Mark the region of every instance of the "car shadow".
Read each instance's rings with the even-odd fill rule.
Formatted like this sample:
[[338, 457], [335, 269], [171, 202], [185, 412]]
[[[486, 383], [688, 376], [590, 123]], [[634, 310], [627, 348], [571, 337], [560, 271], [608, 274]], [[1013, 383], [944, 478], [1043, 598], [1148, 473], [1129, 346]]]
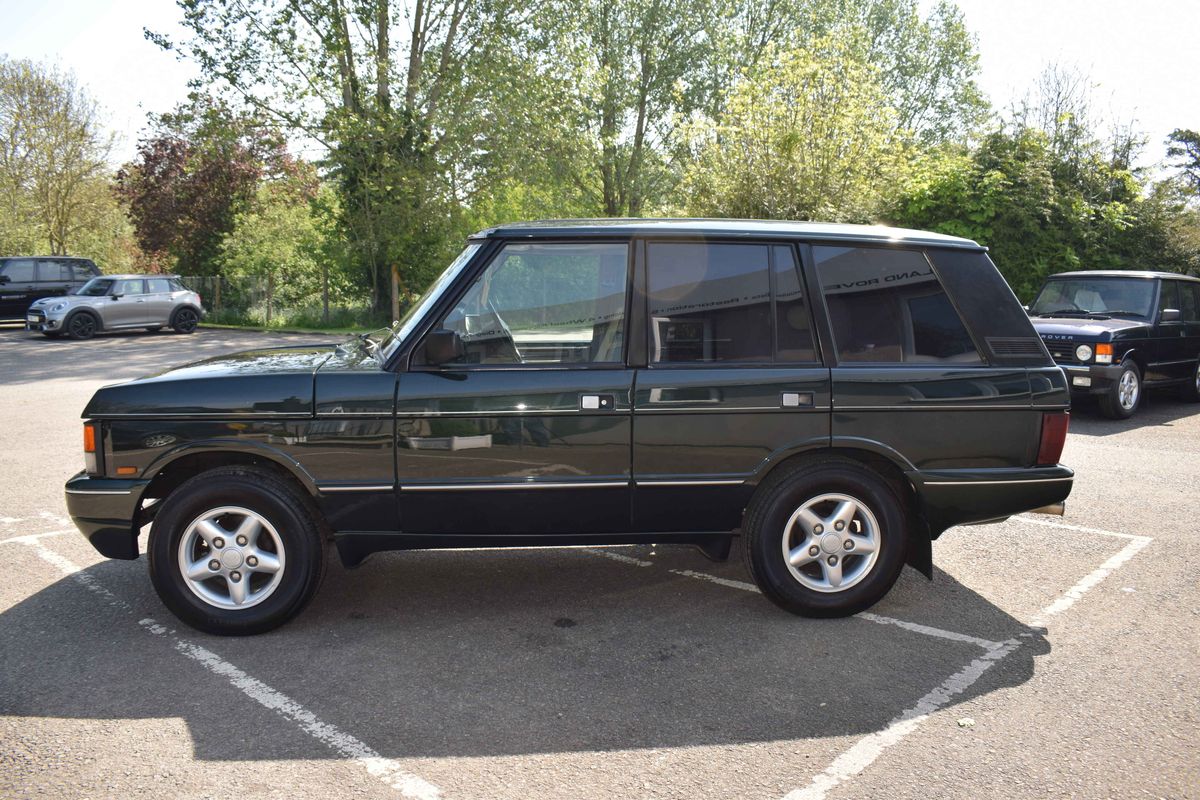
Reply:
[[1200, 404], [1186, 402], [1179, 399], [1176, 388], [1148, 389], [1143, 395], [1140, 406], [1131, 418], [1124, 420], [1109, 419], [1100, 412], [1098, 402], [1092, 397], [1072, 398], [1070, 433], [1088, 436], [1110, 436], [1148, 427], [1169, 426], [1177, 421], [1200, 413]]
[[[482, 756], [717, 745], [861, 735], [875, 731], [984, 652], [976, 645], [932, 637], [862, 619], [810, 620], [786, 614], [756, 594], [685, 577], [669, 569], [702, 569], [706, 561], [689, 551], [670, 552], [661, 565], [639, 568], [585, 551], [564, 549], [380, 554], [353, 572], [334, 564], [316, 601], [297, 619], [270, 634], [242, 639], [214, 638], [177, 625], [150, 590], [143, 563], [106, 561], [83, 570], [84, 580], [109, 590], [125, 607], [117, 608], [76, 579], [62, 578], [0, 614], [0, 714], [99, 720], [180, 717], [190, 729], [197, 758], [214, 761], [332, 758], [332, 751], [253, 703], [223, 678], [180, 654], [171, 636], [154, 636], [138, 621], [148, 617], [178, 629], [176, 635], [215, 653], [388, 757]], [[975, 625], [962, 632], [995, 631], [1021, 637], [1022, 645], [950, 702], [957, 703], [1028, 682], [1049, 642], [982, 597], [940, 572], [934, 593], [924, 596], [939, 624]], [[927, 583], [906, 569], [901, 595]], [[887, 599], [872, 611], [888, 614]]]

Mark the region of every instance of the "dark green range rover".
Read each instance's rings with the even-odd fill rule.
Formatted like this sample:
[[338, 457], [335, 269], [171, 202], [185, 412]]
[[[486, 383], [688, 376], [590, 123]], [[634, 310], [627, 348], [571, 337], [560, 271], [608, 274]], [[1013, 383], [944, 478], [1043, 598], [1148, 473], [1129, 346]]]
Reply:
[[295, 615], [314, 594], [324, 569], [325, 540], [332, 538], [343, 563], [353, 567], [374, 551], [449, 547], [687, 543], [723, 559], [740, 533], [750, 572], [769, 599], [797, 614], [840, 617], [867, 608], [886, 594], [906, 562], [931, 576], [931, 541], [952, 525], [992, 520], [1065, 501], [1073, 473], [1058, 463], [1067, 428], [1069, 388], [1022, 308], [981, 247], [968, 240], [889, 228], [747, 221], [605, 220], [511, 224], [478, 233], [403, 320], [380, 339], [355, 338], [342, 345], [264, 350], [211, 359], [99, 390], [84, 411], [87, 469], [66, 484], [68, 507], [81, 532], [107, 557], [137, 559], [139, 529], [152, 522], [148, 550], [151, 579], [166, 605], [189, 625], [219, 634], [267, 631]]

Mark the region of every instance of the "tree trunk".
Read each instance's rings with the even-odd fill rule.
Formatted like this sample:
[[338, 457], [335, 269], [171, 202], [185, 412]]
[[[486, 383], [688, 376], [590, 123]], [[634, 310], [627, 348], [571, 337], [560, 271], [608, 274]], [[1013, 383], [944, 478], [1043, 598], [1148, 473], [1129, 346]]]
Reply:
[[323, 324], [329, 326], [329, 277], [328, 262], [322, 261], [322, 288]]

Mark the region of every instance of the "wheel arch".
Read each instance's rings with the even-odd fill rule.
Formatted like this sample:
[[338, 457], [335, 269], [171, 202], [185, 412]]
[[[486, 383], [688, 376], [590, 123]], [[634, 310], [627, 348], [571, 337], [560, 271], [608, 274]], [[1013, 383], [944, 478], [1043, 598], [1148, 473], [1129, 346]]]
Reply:
[[81, 314], [85, 314], [90, 316], [95, 320], [97, 332], [105, 329], [103, 318], [101, 314], [93, 308], [86, 306], [82, 306], [71, 310], [63, 317], [63, 323], [61, 329], [64, 333], [68, 328], [71, 319]]
[[932, 539], [930, 527], [923, 514], [919, 495], [908, 475], [916, 472], [916, 467], [895, 449], [877, 441], [854, 437], [833, 437], [829, 446], [793, 448], [768, 461], [756, 474], [753, 482], [755, 495], [771, 483], [770, 479], [814, 459], [840, 458], [853, 462], [879, 475], [893, 487], [904, 506], [904, 512], [908, 522], [908, 543], [906, 562], [928, 578], [932, 578]]
[[267, 446], [244, 442], [231, 442], [218, 440], [189, 443], [161, 455], [142, 474], [151, 479], [143, 494], [144, 498], [163, 499], [187, 479], [201, 472], [221, 466], [253, 466], [270, 470], [299, 486], [309, 498], [317, 495], [316, 482], [303, 466], [285, 454]]

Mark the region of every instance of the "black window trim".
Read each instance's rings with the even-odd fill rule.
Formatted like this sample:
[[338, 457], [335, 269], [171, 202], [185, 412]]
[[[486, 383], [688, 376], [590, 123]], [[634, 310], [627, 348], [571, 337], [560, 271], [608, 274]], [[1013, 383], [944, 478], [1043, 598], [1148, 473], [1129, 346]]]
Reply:
[[[829, 337], [827, 365], [831, 367], [840, 367], [870, 369], [909, 369], [925, 367], [966, 371], [983, 369], [998, 366], [991, 358], [988, 350], [982, 348], [973, 327], [946, 286], [940, 272], [929, 255], [930, 246], [903, 242], [890, 243], [856, 242], [841, 240], [805, 239], [809, 259], [806, 269], [811, 270], [812, 279], [818, 288], [824, 325]], [[813, 249], [820, 246], [860, 249], [869, 249], [918, 252], [928, 265], [942, 292], [947, 298], [972, 343], [980, 360], [974, 364], [947, 362], [851, 362], [841, 363], [823, 288], [820, 284], [820, 278]]]
[[[765, 246], [768, 252], [769, 293], [772, 336], [772, 359], [768, 361], [723, 361], [649, 362], [650, 342], [650, 323], [648, 280], [648, 267], [644, 269], [644, 303], [642, 310], [644, 324], [643, 345], [647, 354], [644, 368], [657, 371], [711, 369], [759, 369], [782, 368], [811, 369], [829, 366], [821, 359], [824, 350], [818, 337], [818, 325], [814, 312], [814, 304], [808, 299], [812, 296], [805, 275], [804, 262], [798, 249], [799, 241], [793, 237], [769, 237], [750, 234], [739, 236], [723, 235], [682, 234], [669, 236], [659, 235], [639, 237], [646, 247], [644, 263], [648, 264], [648, 245], [661, 243], [754, 245]], [[777, 324], [775, 308], [774, 246], [787, 246], [792, 248], [795, 264], [805, 295], [805, 304], [809, 315], [810, 331], [814, 340], [814, 359], [810, 361], [778, 361]]]
[[[581, 370], [622, 371], [628, 369], [629, 347], [629, 325], [634, 267], [634, 241], [627, 235], [618, 236], [574, 237], [507, 237], [494, 239], [495, 244], [491, 247], [485, 246], [475, 256], [479, 263], [473, 263], [460, 275], [456, 284], [452, 285], [420, 324], [413, 337], [413, 344], [394, 359], [399, 371], [430, 373], [493, 372], [518, 371], [574, 371]], [[427, 365], [414, 363], [412, 357], [420, 348], [434, 324], [453, 308], [471, 288], [477, 279], [508, 246], [514, 244], [625, 244], [627, 248], [627, 263], [625, 297], [625, 340], [621, 361], [612, 362], [567, 364], [466, 364]]]

